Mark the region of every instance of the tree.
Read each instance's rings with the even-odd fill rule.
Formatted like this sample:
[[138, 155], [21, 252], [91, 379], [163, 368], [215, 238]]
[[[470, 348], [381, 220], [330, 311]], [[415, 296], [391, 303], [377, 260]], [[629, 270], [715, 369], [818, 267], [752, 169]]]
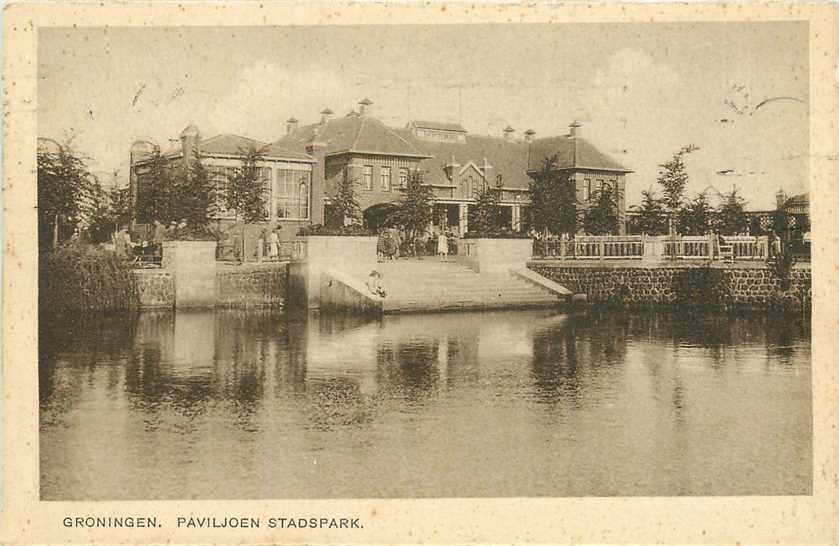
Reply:
[[335, 192], [331, 197], [331, 217], [327, 223], [337, 224], [339, 227], [347, 224], [347, 220], [351, 224], [355, 224], [359, 223], [361, 216], [361, 208], [356, 195], [356, 187], [358, 184], [358, 180], [347, 176], [340, 180]]
[[107, 189], [103, 188], [101, 184], [97, 183], [94, 192], [93, 205], [90, 212], [88, 230], [90, 238], [94, 241], [101, 242], [109, 240], [111, 234], [118, 230], [119, 226], [127, 224], [130, 220], [129, 200], [130, 200], [129, 188], [121, 188], [115, 185]]
[[542, 170], [534, 174], [530, 182], [531, 214], [534, 228], [539, 231], [547, 230], [554, 234], [563, 233], [575, 233], [577, 229], [578, 217], [575, 185], [567, 176], [560, 173], [554, 168], [559, 157], [555, 154], [544, 160]]
[[619, 205], [620, 195], [620, 190], [616, 187], [610, 184], [604, 184], [601, 188], [595, 191], [592, 197], [593, 204], [583, 212], [583, 227], [586, 232], [593, 235], [614, 235], [619, 231], [620, 221]]
[[748, 219], [745, 213], [745, 200], [738, 195], [735, 187], [729, 194], [723, 196], [723, 201], [719, 207], [716, 214], [716, 230], [723, 235], [733, 235], [744, 232], [748, 230]]
[[163, 221], [179, 220], [174, 209], [176, 208], [173, 197], [174, 191], [174, 181], [168, 161], [161, 155], [159, 147], [155, 147], [150, 156], [141, 162], [143, 163], [134, 168], [137, 174], [138, 192], [136, 211], [137, 219], [143, 222], [151, 222], [154, 218]]
[[676, 216], [684, 203], [684, 193], [686, 185], [689, 179], [683, 157], [699, 148], [693, 144], [682, 147], [667, 163], [659, 165], [661, 169], [657, 181], [661, 185], [663, 196], [661, 201], [665, 211], [671, 220]]
[[666, 234], [668, 230], [668, 225], [667, 216], [661, 199], [657, 198], [653, 192], [649, 190], [642, 191], [643, 199], [639, 212], [637, 224], [643, 234], [650, 235], [659, 235]]
[[432, 220], [432, 207], [434, 195], [432, 188], [423, 182], [424, 174], [418, 170], [410, 170], [406, 186], [400, 189], [402, 195], [395, 211], [388, 217], [388, 221], [403, 228], [406, 235], [405, 242], [413, 244], [422, 233], [426, 232], [428, 227]]
[[477, 187], [474, 191], [474, 195], [475, 203], [469, 206], [468, 221], [469, 231], [475, 234], [482, 234], [489, 235], [497, 233], [501, 230], [502, 222], [502, 210], [499, 204], [503, 183], [502, 176], [497, 176], [495, 188], [485, 182]]
[[71, 139], [62, 144], [47, 138], [40, 138], [37, 154], [37, 197], [39, 232], [39, 243], [41, 248], [56, 248], [60, 239], [69, 237], [76, 227], [80, 219], [90, 210], [96, 186], [96, 178], [89, 172], [85, 160], [73, 150]]
[[246, 150], [239, 150], [242, 155], [241, 166], [236, 168], [228, 186], [222, 197], [228, 210], [235, 210], [237, 217], [247, 223], [264, 221], [268, 218], [267, 203], [267, 180], [263, 175], [262, 168], [258, 164], [264, 159], [261, 150], [252, 147]]
[[214, 202], [215, 191], [207, 169], [201, 160], [200, 154], [195, 150], [193, 160], [186, 176], [181, 175], [176, 177], [173, 187], [175, 193], [174, 202], [177, 209], [171, 212], [179, 219], [186, 219], [189, 226], [200, 229], [206, 227], [210, 220], [211, 206]]
[[712, 225], [714, 215], [714, 211], [707, 199], [705, 192], [702, 192], [680, 210], [677, 217], [678, 229], [679, 233], [690, 236], [703, 235], [709, 233]]

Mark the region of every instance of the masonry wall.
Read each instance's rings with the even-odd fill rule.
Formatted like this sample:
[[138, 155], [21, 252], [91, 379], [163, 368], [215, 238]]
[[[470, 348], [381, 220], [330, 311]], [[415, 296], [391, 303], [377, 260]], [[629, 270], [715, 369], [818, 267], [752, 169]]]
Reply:
[[[808, 306], [811, 301], [811, 273], [809, 265], [796, 265], [790, 273], [789, 288], [782, 291], [780, 280], [772, 269], [763, 264], [728, 265], [724, 267], [668, 266], [587, 266], [539, 262], [531, 262], [528, 267], [574, 292], [587, 294], [588, 303], [601, 304], [666, 305], [675, 303], [685, 298], [696, 300], [696, 303], [717, 304], [728, 307], [741, 308], [764, 308], [776, 305], [782, 305], [795, 307]], [[690, 280], [704, 278], [707, 282], [691, 293]], [[700, 269], [710, 274], [704, 276]]]
[[[232, 307], [284, 306], [287, 302], [288, 288], [288, 265], [283, 264], [273, 264], [230, 266], [218, 266], [215, 273], [215, 306]], [[174, 308], [176, 300], [176, 275], [173, 271], [165, 269], [139, 269], [133, 271], [137, 286], [141, 308]]]
[[158, 308], [173, 307], [175, 300], [175, 289], [173, 272], [161, 269], [142, 269], [132, 271], [134, 276], [138, 291], [140, 306], [146, 308]]
[[229, 270], [219, 269], [216, 273], [216, 305], [231, 307], [267, 306], [282, 306], [286, 303], [288, 282], [288, 269], [286, 264], [264, 264], [251, 266], [240, 266]]

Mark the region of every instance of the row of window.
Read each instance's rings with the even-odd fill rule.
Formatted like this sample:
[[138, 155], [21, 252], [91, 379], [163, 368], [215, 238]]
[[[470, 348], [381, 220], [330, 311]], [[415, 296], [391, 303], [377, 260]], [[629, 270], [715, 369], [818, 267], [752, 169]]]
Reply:
[[[307, 171], [280, 169], [274, 170], [268, 167], [258, 168], [258, 175], [265, 188], [265, 198], [268, 209], [269, 216], [279, 219], [296, 220], [309, 220], [309, 212], [311, 177], [311, 173]], [[224, 217], [235, 218], [235, 211], [227, 209], [224, 198], [236, 174], [236, 167], [209, 167], [210, 178], [213, 184], [215, 192], [215, 214]], [[272, 172], [276, 172], [276, 179], [272, 180]]]
[[[379, 166], [379, 184], [378, 191], [389, 192], [393, 190], [392, 170], [391, 166]], [[374, 187], [373, 165], [364, 165], [362, 173], [362, 186], [365, 191], [373, 191]], [[398, 170], [398, 188], [407, 188], [409, 170], [407, 167], [400, 167]]]

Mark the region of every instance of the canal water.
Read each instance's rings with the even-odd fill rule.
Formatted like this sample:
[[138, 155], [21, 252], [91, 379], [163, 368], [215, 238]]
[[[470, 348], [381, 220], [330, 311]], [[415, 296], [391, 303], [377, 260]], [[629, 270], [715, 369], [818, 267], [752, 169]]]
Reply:
[[812, 493], [812, 421], [809, 325], [803, 321], [760, 317], [690, 316], [612, 312], [569, 316], [555, 311], [433, 314], [372, 319], [297, 315], [274, 311], [147, 312], [132, 318], [42, 320], [40, 350], [40, 489], [44, 500], [329, 498], [373, 497], [641, 496], [682, 495], [791, 495]]

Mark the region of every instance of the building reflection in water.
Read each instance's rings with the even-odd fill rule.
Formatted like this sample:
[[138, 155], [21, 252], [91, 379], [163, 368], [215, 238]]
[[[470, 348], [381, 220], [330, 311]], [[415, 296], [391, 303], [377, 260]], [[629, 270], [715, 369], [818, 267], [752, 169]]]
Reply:
[[[601, 495], [616, 490], [607, 472], [659, 472], [720, 457], [707, 451], [696, 438], [705, 434], [730, 442], [744, 430], [726, 412], [770, 413], [777, 421], [758, 433], [768, 440], [801, 426], [809, 412], [809, 324], [752, 317], [681, 317], [665, 314], [590, 313], [570, 316], [547, 310], [514, 312], [390, 316], [378, 319], [247, 310], [147, 312], [134, 316], [42, 320], [39, 369], [42, 443], [42, 491], [49, 498], [69, 498], [63, 468], [84, 467], [74, 484], [102, 475], [106, 459], [141, 473], [154, 468], [174, 472], [172, 488], [157, 490], [157, 497], [210, 494], [195, 482], [206, 477], [207, 466], [232, 464], [233, 457], [256, 472], [274, 472], [273, 465], [288, 464], [311, 469], [295, 496], [306, 496], [303, 487], [317, 488], [316, 461], [325, 457], [358, 473], [374, 453], [385, 469], [392, 456], [395, 486], [425, 488], [398, 466], [408, 461], [440, 476], [428, 494], [458, 493], [441, 484], [444, 477], [457, 481], [465, 469], [456, 470], [457, 464], [505, 466], [504, 460], [528, 454], [537, 463], [583, 472]], [[551, 493], [536, 475], [497, 494]], [[805, 397], [785, 416], [766, 403], [791, 391]], [[452, 468], [440, 467], [432, 448], [445, 440]], [[251, 474], [237, 477], [249, 484], [241, 496], [271, 486]], [[705, 490], [673, 470], [674, 488]], [[589, 494], [566, 484], [572, 478], [564, 474], [551, 478], [569, 494]], [[95, 497], [112, 495], [107, 479], [87, 489]], [[345, 493], [376, 494], [369, 482]], [[467, 481], [460, 485], [480, 495], [484, 485]], [[611, 453], [599, 467], [589, 462], [599, 452]], [[786, 390], [784, 377], [793, 378], [797, 391]], [[121, 492], [129, 498], [144, 498], [139, 481], [136, 494]], [[796, 455], [807, 455], [807, 438]], [[108, 458], [93, 450], [106, 445]], [[662, 486], [648, 493], [673, 491]]]

